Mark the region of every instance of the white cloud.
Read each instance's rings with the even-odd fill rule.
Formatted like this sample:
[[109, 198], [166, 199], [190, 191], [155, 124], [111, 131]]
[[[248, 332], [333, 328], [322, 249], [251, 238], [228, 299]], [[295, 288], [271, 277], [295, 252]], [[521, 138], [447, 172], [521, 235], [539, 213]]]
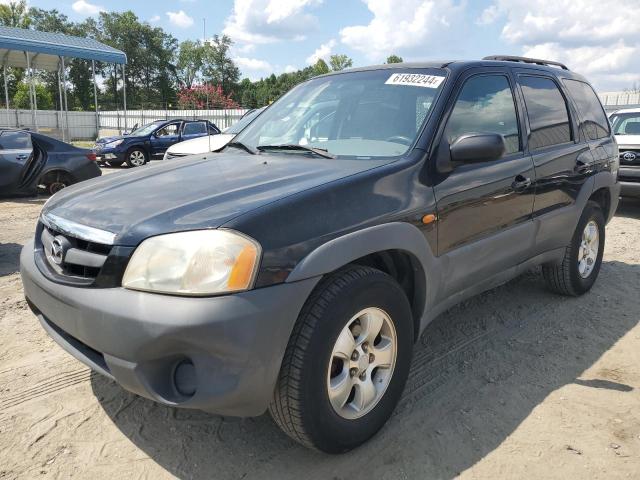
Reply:
[[458, 3], [454, 0], [363, 0], [373, 15], [373, 19], [366, 25], [359, 25], [347, 26], [340, 31], [341, 42], [354, 49], [363, 52], [370, 60], [381, 60], [391, 53], [400, 54], [413, 52], [423, 56], [428, 48], [432, 49], [450, 31], [450, 27], [462, 12], [464, 8], [464, 1]]
[[234, 57], [233, 60], [240, 68], [244, 70], [261, 71], [266, 72], [272, 70], [272, 66], [266, 61], [258, 59], [253, 58], [241, 57]]
[[161, 17], [158, 15], [153, 15], [149, 20], [150, 23], [155, 23], [159, 21], [160, 21]]
[[180, 28], [187, 28], [193, 25], [194, 21], [192, 17], [191, 17], [182, 10], [176, 12], [166, 12], [166, 14], [169, 18], [170, 23]]
[[292, 65], [286, 65], [284, 68], [284, 73], [292, 73], [298, 70], [298, 68]]
[[92, 4], [84, 0], [78, 0], [72, 4], [72, 9], [77, 13], [83, 15], [92, 16], [97, 14], [100, 12], [105, 11], [105, 8], [103, 6]]
[[489, 7], [485, 8], [482, 12], [480, 16], [475, 22], [479, 25], [489, 25], [495, 22], [500, 16], [502, 12], [497, 5], [490, 5]]
[[306, 64], [312, 65], [316, 63], [319, 59], [329, 60], [328, 59], [337, 43], [333, 38], [326, 43], [321, 45], [306, 59]]
[[317, 29], [317, 18], [307, 13], [306, 9], [320, 4], [323, 0], [235, 0], [233, 11], [226, 20], [223, 32], [228, 35], [235, 41], [240, 43], [263, 44], [286, 40], [303, 40], [309, 31]]
[[637, 0], [497, 0], [484, 11], [478, 20], [487, 19], [491, 14], [484, 14], [491, 8], [495, 13], [493, 23], [501, 16], [505, 18], [500, 37], [508, 43], [519, 47], [523, 55], [561, 61], [576, 71], [582, 73], [600, 89], [626, 88], [636, 81], [640, 81], [640, 25]]

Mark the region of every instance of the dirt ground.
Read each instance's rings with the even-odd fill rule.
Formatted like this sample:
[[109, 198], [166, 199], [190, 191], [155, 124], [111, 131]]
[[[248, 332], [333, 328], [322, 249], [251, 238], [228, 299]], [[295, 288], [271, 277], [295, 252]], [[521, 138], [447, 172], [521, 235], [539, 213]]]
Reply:
[[450, 310], [429, 326], [416, 348], [412, 373], [401, 404], [387, 426], [366, 445], [343, 456], [329, 456], [305, 450], [280, 433], [267, 414], [255, 419], [228, 418], [160, 406], [123, 390], [116, 384], [91, 372], [48, 338], [24, 301], [18, 269], [19, 250], [32, 235], [44, 199], [0, 202], [0, 478], [94, 478], [160, 479], [164, 478], [357, 479], [532, 478], [549, 479], [640, 478], [640, 233], [640, 202], [626, 201], [607, 229], [607, 243], [600, 277], [590, 293], [581, 298], [566, 298], [548, 293], [537, 270]]

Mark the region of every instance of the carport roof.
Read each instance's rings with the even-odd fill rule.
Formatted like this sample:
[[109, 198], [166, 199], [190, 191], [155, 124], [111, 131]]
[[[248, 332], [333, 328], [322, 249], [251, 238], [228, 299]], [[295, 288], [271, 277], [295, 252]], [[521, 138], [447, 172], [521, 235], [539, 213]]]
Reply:
[[29, 52], [32, 68], [54, 71], [58, 70], [59, 57], [78, 58], [109, 63], [126, 64], [127, 59], [125, 53], [121, 51], [90, 38], [72, 36], [59, 33], [53, 33], [9, 27], [0, 26], [0, 62], [5, 66], [26, 68], [27, 63], [25, 52]]

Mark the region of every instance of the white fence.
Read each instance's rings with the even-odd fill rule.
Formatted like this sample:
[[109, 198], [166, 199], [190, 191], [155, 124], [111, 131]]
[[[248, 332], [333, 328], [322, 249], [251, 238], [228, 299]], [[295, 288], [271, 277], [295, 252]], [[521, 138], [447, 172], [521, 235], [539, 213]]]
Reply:
[[640, 93], [636, 92], [631, 92], [620, 91], [616, 92], [605, 92], [598, 94], [607, 112], [611, 112], [623, 108], [633, 108], [640, 107]]
[[95, 112], [79, 112], [71, 111], [66, 114], [59, 111], [37, 110], [35, 120], [31, 110], [1, 109], [0, 114], [0, 127], [23, 128], [39, 132], [59, 139], [63, 139], [63, 127], [65, 123], [65, 114], [68, 121], [68, 132], [64, 136], [66, 140], [94, 140], [102, 133], [116, 134], [122, 131], [132, 129], [136, 124], [139, 126], [156, 120], [180, 118], [189, 119], [208, 119], [222, 129], [226, 128], [238, 120], [246, 113], [247, 109], [201, 110], [137, 110], [127, 111], [126, 119], [123, 111], [110, 111], [98, 112], [97, 117]]

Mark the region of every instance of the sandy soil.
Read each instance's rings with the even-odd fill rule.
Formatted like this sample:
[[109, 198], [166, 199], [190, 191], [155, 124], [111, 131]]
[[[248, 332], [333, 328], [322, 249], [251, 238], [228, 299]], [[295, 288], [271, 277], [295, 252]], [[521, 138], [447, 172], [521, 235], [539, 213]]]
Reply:
[[47, 337], [24, 302], [18, 270], [19, 248], [31, 237], [43, 200], [0, 201], [0, 478], [189, 478], [366, 479], [513, 478], [640, 478], [640, 272], [640, 202], [625, 202], [609, 226], [605, 257], [599, 280], [591, 292], [578, 300], [547, 293], [537, 270], [450, 310], [429, 326], [416, 349], [412, 374], [397, 412], [380, 434], [364, 446], [344, 456], [327, 456], [303, 449], [282, 435], [267, 415], [253, 419], [236, 419], [164, 407], [123, 391], [118, 385], [89, 371]]

